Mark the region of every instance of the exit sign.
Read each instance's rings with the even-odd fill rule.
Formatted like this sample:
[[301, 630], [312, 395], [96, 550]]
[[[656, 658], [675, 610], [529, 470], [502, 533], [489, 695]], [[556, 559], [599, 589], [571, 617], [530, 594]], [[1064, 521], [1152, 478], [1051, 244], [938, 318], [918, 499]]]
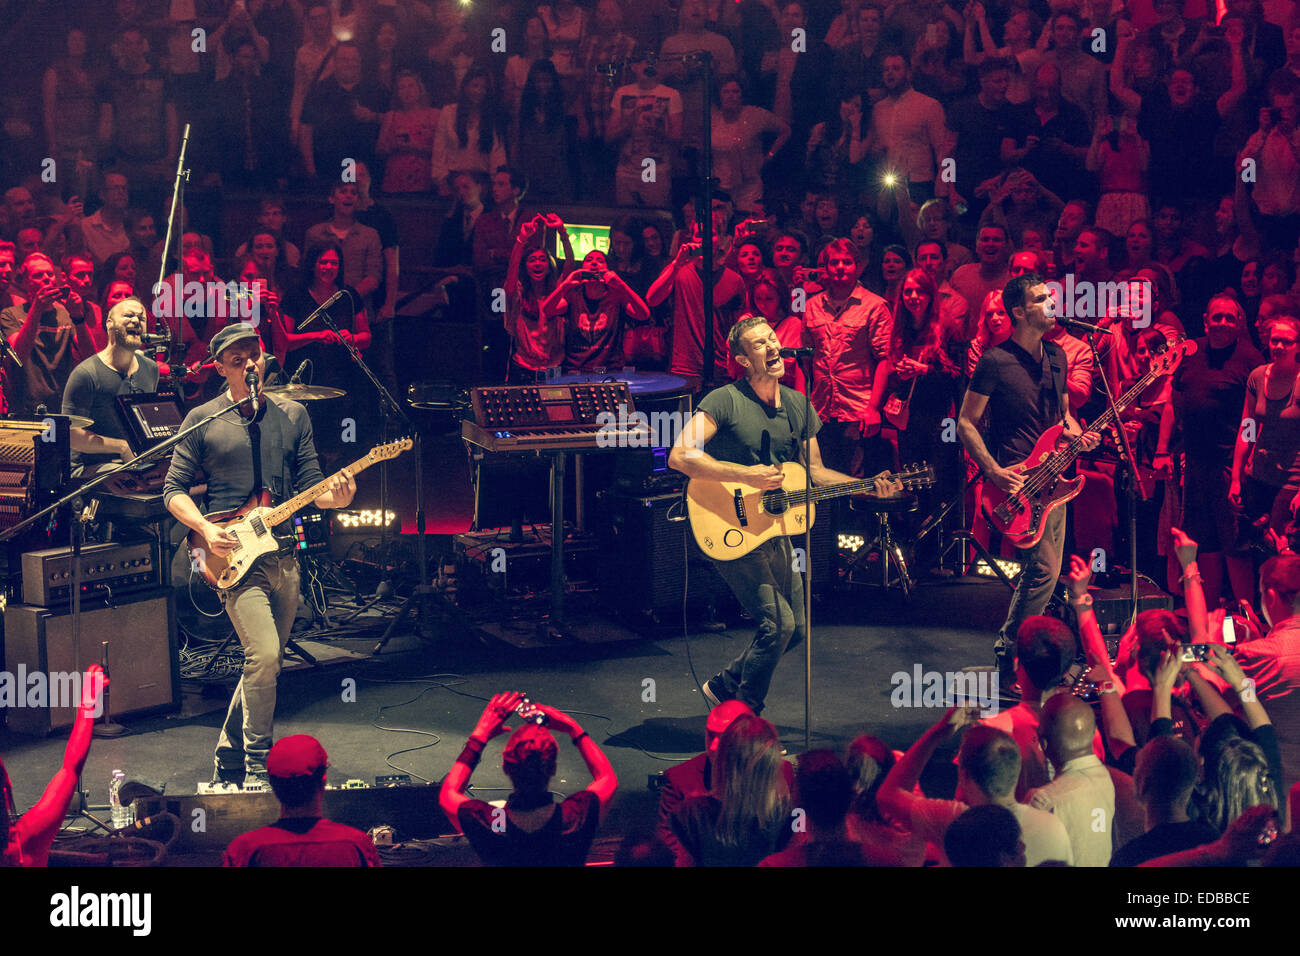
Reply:
[[[586, 225], [566, 224], [575, 257], [579, 261], [593, 250], [608, 254], [610, 227], [602, 225]], [[554, 256], [562, 261], [564, 253], [558, 232], [554, 239]]]

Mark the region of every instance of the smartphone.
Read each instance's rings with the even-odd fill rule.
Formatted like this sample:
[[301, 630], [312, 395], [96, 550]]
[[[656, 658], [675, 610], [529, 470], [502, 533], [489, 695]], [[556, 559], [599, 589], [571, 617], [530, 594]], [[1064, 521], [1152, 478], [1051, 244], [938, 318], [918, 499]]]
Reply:
[[1197, 662], [1204, 663], [1209, 659], [1212, 645], [1204, 643], [1180, 643], [1180, 660], [1184, 662], [1191, 663]]
[[526, 698], [516, 707], [516, 714], [523, 720], [534, 723], [540, 726], [544, 724], [546, 720], [546, 715], [530, 700]]
[[806, 269], [804, 273], [805, 280], [812, 281], [820, 283], [825, 281], [825, 271], [821, 269]]
[[1275, 107], [1269, 109], [1269, 114], [1273, 125], [1278, 125], [1281, 121], [1281, 109]]
[[588, 271], [579, 271], [574, 273], [574, 279], [582, 281], [603, 281], [603, 276], [599, 273]]
[[1247, 620], [1242, 616], [1229, 614], [1225, 614], [1222, 629], [1222, 635], [1223, 643], [1229, 647], [1233, 646], [1243, 637], [1249, 633]]
[[1278, 838], [1278, 830], [1276, 820], [1270, 820], [1269, 823], [1259, 835], [1257, 839], [1259, 845], [1264, 846], [1271, 845]]

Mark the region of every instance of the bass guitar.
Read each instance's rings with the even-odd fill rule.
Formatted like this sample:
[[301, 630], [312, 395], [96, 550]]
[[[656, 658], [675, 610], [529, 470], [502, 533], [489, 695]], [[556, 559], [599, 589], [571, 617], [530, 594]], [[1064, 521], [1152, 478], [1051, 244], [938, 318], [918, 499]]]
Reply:
[[[986, 478], [981, 495], [982, 507], [991, 524], [1019, 548], [1031, 548], [1041, 539], [1046, 520], [1053, 512], [1081, 493], [1085, 478], [1081, 475], [1068, 479], [1061, 477], [1083, 450], [1080, 436], [1061, 444], [1064, 423], [1053, 426], [1041, 435], [1027, 458], [1008, 469], [1024, 476], [1024, 481], [1018, 493], [1008, 494]], [[1196, 353], [1196, 342], [1180, 337], [1152, 358], [1149, 370], [1116, 400], [1114, 411], [1109, 408], [1086, 429], [1099, 433], [1115, 424], [1115, 412], [1121, 412], [1132, 403], [1156, 380], [1173, 372], [1184, 357]]]
[[[733, 560], [743, 556], [771, 538], [803, 533], [805, 518], [810, 527], [815, 520], [815, 502], [874, 490], [876, 478], [814, 488], [808, 494], [804, 468], [794, 461], [782, 464], [783, 480], [781, 489], [767, 491], [741, 482], [690, 479], [687, 489], [687, 508], [694, 537], [704, 553], [718, 560]], [[922, 462], [895, 473], [877, 476], [901, 482], [905, 490], [931, 487], [936, 481], [932, 466]]]
[[347, 470], [354, 476], [374, 464], [394, 458], [412, 447], [413, 441], [408, 438], [373, 447], [367, 455], [277, 506], [272, 508], [268, 492], [255, 491], [239, 510], [206, 517], [238, 540], [238, 547], [224, 556], [208, 553], [206, 539], [197, 531], [191, 530], [187, 540], [193, 562], [210, 585], [220, 590], [227, 590], [240, 583], [261, 556], [279, 551], [282, 546], [271, 530], [287, 520], [295, 513], [325, 493], [332, 479]]

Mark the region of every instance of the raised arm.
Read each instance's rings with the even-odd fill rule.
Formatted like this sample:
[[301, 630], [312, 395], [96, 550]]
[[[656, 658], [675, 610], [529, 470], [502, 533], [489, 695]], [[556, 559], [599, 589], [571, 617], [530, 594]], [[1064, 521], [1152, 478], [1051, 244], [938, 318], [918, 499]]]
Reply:
[[479, 763], [484, 749], [489, 741], [496, 736], [511, 731], [504, 723], [524, 699], [522, 692], [508, 692], [494, 695], [483, 711], [463, 750], [444, 779], [439, 796], [439, 805], [457, 832], [461, 831], [459, 820], [459, 808], [471, 799], [466, 792], [472, 773]]
[[937, 749], [964, 727], [978, 722], [979, 707], [952, 707], [909, 748], [895, 764], [881, 784], [876, 797], [877, 806], [885, 816], [910, 829], [912, 822], [912, 808], [916, 803], [925, 799], [914, 792], [923, 771]]
[[1197, 543], [1178, 528], [1171, 528], [1170, 532], [1176, 556], [1183, 570], [1180, 580], [1184, 586], [1184, 600], [1188, 615], [1189, 633], [1192, 643], [1200, 643], [1208, 640], [1208, 615], [1202, 580], [1196, 561]]
[[547, 727], [568, 733], [581, 755], [594, 781], [586, 788], [598, 798], [602, 821], [606, 814], [611, 800], [617, 788], [617, 777], [608, 759], [597, 745], [573, 718], [558, 709], [542, 704], [537, 704], [537, 708], [547, 716]]
[[35, 806], [20, 817], [14, 826], [14, 836], [20, 849], [21, 859], [25, 865], [44, 866], [48, 859], [49, 850], [65, 817], [78, 780], [84, 767], [92, 739], [93, 722], [102, 712], [102, 693], [108, 682], [101, 667], [95, 664], [87, 670], [83, 678], [82, 697], [64, 755], [62, 768], [53, 777]]

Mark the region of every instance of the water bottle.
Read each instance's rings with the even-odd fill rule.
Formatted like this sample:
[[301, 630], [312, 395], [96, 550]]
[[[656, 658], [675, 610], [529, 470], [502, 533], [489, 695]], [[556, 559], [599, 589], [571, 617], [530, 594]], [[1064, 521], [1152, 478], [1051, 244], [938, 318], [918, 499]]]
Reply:
[[120, 792], [125, 780], [124, 772], [120, 770], [113, 770], [109, 791], [110, 823], [114, 829], [121, 830], [133, 824], [133, 813], [129, 805], [122, 805]]

